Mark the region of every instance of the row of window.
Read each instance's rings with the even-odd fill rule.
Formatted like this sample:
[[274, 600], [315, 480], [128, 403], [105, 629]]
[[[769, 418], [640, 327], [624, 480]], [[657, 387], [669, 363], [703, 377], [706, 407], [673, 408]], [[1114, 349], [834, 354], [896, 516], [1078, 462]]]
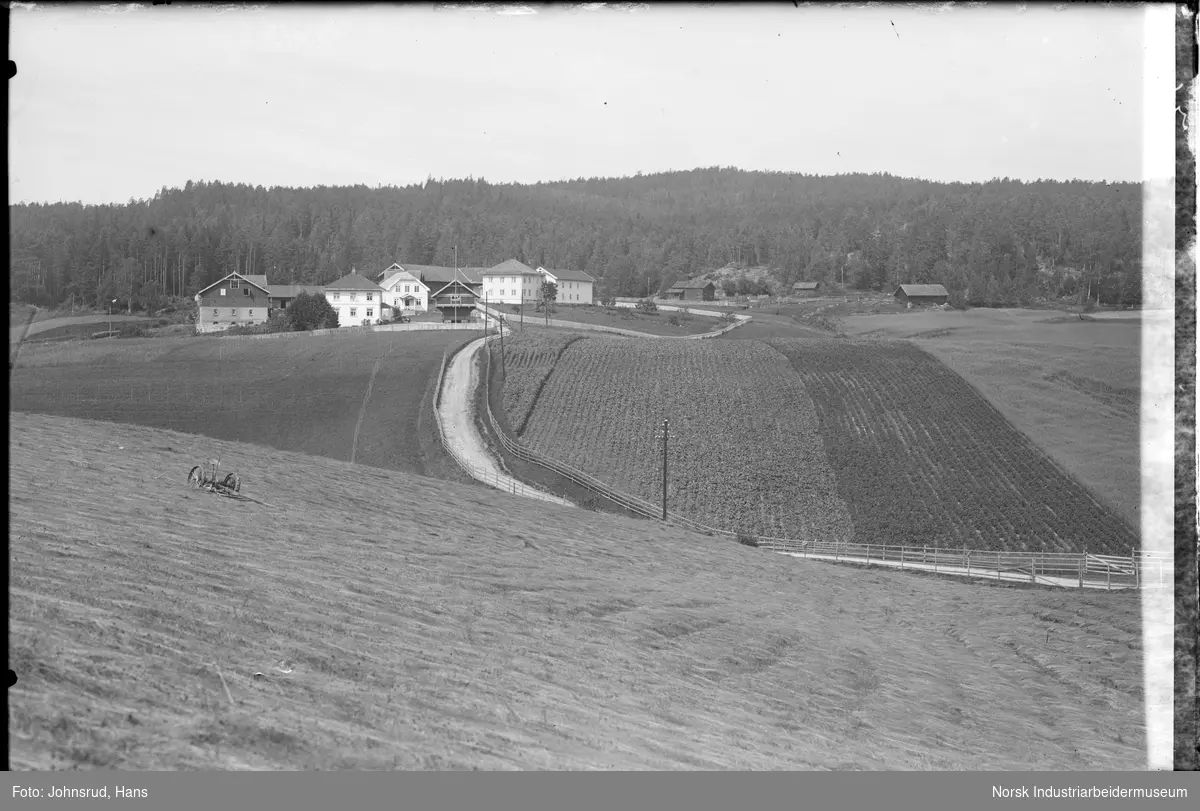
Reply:
[[[250, 288], [241, 288], [244, 296], [250, 296]], [[238, 288], [238, 284], [234, 284], [239, 280], [231, 280], [230, 285], [234, 289]], [[226, 288], [221, 288], [219, 292], [220, 296], [225, 296], [227, 292]]]
[[[212, 313], [214, 318], [220, 316], [219, 308], [213, 308]], [[230, 315], [236, 318], [237, 314], [237, 308], [230, 308]], [[248, 309], [248, 317], [254, 317], [254, 309], [250, 308], [252, 309]]]
[[[366, 301], [373, 301], [373, 293], [366, 293]], [[338, 301], [340, 300], [340, 293], [335, 292], [333, 295], [333, 300]], [[356, 293], [349, 293], [349, 300], [354, 301], [356, 300]]]

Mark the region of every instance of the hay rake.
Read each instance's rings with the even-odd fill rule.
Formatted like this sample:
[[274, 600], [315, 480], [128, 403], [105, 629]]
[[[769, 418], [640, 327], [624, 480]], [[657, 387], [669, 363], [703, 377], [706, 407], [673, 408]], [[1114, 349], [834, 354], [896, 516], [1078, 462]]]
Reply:
[[216, 494], [234, 498], [247, 499], [241, 495], [241, 484], [240, 477], [232, 471], [222, 478], [219, 475], [220, 462], [219, 458], [209, 460], [207, 465], [195, 465], [188, 474], [188, 482], [189, 486]]

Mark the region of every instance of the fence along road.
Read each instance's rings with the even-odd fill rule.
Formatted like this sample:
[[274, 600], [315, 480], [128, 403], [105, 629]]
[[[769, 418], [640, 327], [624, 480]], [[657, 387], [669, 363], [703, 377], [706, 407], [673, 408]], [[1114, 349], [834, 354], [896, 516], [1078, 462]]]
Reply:
[[564, 506], [575, 507], [571, 502], [536, 489], [503, 473], [489, 452], [486, 443], [476, 430], [473, 419], [473, 395], [477, 387], [477, 372], [474, 361], [476, 354], [489, 338], [481, 338], [471, 342], [450, 357], [444, 354], [442, 369], [438, 377], [434, 409], [442, 444], [463, 470], [477, 480], [502, 491]]

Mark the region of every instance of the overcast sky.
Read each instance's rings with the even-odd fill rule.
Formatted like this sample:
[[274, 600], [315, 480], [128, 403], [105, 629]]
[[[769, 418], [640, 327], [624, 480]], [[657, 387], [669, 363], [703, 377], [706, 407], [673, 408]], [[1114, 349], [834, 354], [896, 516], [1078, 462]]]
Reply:
[[192, 179], [288, 186], [419, 183], [428, 176], [530, 182], [720, 165], [819, 174], [875, 171], [945, 181], [1001, 177], [1139, 181], [1143, 179], [1144, 9], [1036, 5], [936, 10], [932, 7], [650, 6], [492, 7], [277, 5], [221, 9], [77, 5], [54, 8], [13, 5], [9, 54], [19, 72], [10, 82], [10, 201], [125, 202]]

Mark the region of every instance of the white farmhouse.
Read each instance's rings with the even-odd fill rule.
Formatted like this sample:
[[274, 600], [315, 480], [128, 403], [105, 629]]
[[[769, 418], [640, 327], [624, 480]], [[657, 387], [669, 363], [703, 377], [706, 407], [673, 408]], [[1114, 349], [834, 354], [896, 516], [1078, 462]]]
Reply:
[[331, 283], [324, 285], [324, 296], [339, 315], [339, 326], [357, 326], [380, 323], [384, 291], [379, 285], [360, 275], [353, 268], [351, 273]]
[[585, 272], [570, 270], [552, 270], [539, 266], [537, 272], [543, 275], [545, 279], [557, 285], [557, 302], [563, 304], [593, 304], [595, 279]]
[[491, 268], [481, 271], [482, 287], [480, 298], [490, 304], [516, 304], [536, 302], [541, 296], [540, 286], [545, 275], [514, 259], [510, 259]]
[[413, 273], [394, 263], [382, 274], [379, 284], [382, 290], [385, 305], [399, 311], [415, 311], [426, 312], [429, 308], [430, 288]]

